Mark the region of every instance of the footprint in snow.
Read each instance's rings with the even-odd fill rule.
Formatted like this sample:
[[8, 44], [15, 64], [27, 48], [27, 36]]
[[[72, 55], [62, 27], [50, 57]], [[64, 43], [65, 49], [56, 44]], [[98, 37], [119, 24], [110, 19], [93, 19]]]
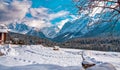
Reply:
[[17, 58], [13, 58], [16, 60], [17, 60]]
[[32, 61], [28, 60], [29, 63]]
[[26, 62], [26, 60], [22, 60], [25, 62]]
[[37, 62], [34, 61], [31, 63], [35, 64]]

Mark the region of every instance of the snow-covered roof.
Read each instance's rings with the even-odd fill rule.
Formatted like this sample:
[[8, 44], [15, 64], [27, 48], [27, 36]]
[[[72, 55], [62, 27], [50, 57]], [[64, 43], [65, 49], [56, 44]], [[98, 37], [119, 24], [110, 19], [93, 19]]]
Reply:
[[4, 29], [0, 29], [0, 32], [5, 33], [9, 32], [8, 31]]
[[0, 24], [0, 32], [7, 33], [8, 31], [7, 27], [3, 24]]

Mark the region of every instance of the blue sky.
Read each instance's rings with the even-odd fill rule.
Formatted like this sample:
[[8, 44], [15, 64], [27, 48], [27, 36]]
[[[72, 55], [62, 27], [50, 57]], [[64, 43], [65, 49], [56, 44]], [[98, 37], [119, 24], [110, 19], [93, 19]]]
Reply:
[[73, 7], [72, 0], [32, 0], [32, 7], [37, 8], [42, 7], [40, 6], [45, 7], [50, 9], [54, 12], [57, 12], [62, 10], [71, 11], [72, 14], [72, 10], [71, 10]]
[[56, 13], [54, 12], [64, 11], [62, 10], [70, 12], [68, 13], [70, 14], [65, 16], [67, 17], [60, 17], [55, 19], [51, 21], [52, 24], [56, 24], [56, 23], [61, 21], [62, 20], [66, 19], [67, 18], [72, 18], [68, 15], [74, 14], [77, 12], [75, 11], [76, 9], [72, 1], [73, 0], [32, 0], [32, 7], [35, 8], [43, 7], [48, 8], [50, 9], [49, 13], [54, 13], [52, 12]]
[[76, 15], [73, 15], [77, 13], [76, 10], [76, 9], [73, 3], [72, 4], [72, 0], [0, 0], [0, 23], [6, 24], [13, 23], [23, 23], [29, 26], [34, 27], [40, 28], [47, 27], [53, 25], [57, 25], [61, 27], [65, 24], [63, 23], [65, 23], [74, 19], [76, 19]]

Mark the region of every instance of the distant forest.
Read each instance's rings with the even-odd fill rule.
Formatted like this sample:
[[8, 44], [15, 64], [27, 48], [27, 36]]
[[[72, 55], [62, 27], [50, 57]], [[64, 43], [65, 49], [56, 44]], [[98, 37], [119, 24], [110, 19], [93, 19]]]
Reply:
[[47, 47], [52, 47], [56, 46], [56, 45], [61, 47], [63, 48], [67, 48], [82, 49], [92, 50], [107, 51], [111, 51], [120, 52], [120, 37], [104, 37], [106, 38], [101, 37], [85, 38], [80, 38], [72, 39], [68, 41], [62, 42], [54, 42], [50, 40], [41, 38], [28, 35], [19, 34], [15, 33], [11, 33], [9, 32], [8, 36], [7, 34], [7, 39], [5, 43], [8, 44], [8, 43], [22, 45], [37, 45], [41, 44]]

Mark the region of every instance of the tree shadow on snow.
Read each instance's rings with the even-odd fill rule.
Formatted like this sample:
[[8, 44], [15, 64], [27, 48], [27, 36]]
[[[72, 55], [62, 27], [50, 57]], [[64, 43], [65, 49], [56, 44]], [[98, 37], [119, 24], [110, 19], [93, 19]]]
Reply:
[[0, 70], [82, 70], [82, 67], [78, 66], [73, 66], [63, 67], [58, 65], [48, 64], [36, 64], [32, 65], [21, 66], [9, 67], [0, 65]]

